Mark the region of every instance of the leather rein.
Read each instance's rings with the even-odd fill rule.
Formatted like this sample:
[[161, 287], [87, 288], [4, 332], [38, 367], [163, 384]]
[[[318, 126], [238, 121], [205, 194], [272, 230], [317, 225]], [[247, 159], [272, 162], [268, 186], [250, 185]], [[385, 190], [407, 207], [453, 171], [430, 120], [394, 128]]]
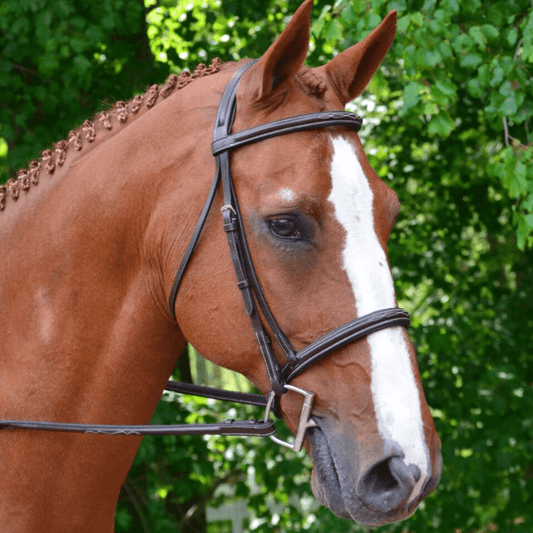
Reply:
[[[266, 411], [264, 420], [229, 420], [214, 424], [142, 425], [99, 425], [30, 421], [0, 420], [0, 428], [77, 432], [99, 434], [140, 435], [197, 434], [247, 436], [269, 436], [276, 442], [297, 451], [301, 450], [307, 429], [316, 425], [311, 415], [314, 393], [293, 386], [288, 383], [308, 368], [337, 349], [377, 331], [390, 327], [410, 325], [409, 314], [400, 307], [376, 311], [351, 321], [333, 330], [301, 350], [296, 351], [278, 324], [268, 306], [255, 271], [245, 235], [241, 214], [230, 170], [229, 154], [231, 150], [277, 136], [302, 131], [333, 126], [344, 127], [359, 131], [363, 121], [358, 115], [347, 112], [321, 112], [292, 117], [258, 126], [236, 133], [231, 132], [237, 109], [237, 89], [243, 74], [256, 63], [254, 59], [235, 71], [225, 90], [218, 108], [213, 137], [212, 151], [216, 161], [216, 172], [207, 198], [195, 229], [174, 280], [169, 297], [169, 311], [175, 319], [175, 303], [181, 281], [197, 244], [218, 188], [222, 186], [224, 202], [221, 212], [235, 273], [246, 311], [250, 319], [270, 382], [271, 391], [268, 396], [220, 390], [215, 388], [169, 381], [164, 390], [265, 407]], [[299, 424], [294, 442], [290, 443], [282, 441], [273, 436], [276, 430], [270, 415], [271, 410], [279, 417], [279, 398], [290, 390], [301, 394], [304, 398]], [[281, 367], [270, 343], [270, 337], [261, 318], [261, 314], [286, 358], [285, 364]]]

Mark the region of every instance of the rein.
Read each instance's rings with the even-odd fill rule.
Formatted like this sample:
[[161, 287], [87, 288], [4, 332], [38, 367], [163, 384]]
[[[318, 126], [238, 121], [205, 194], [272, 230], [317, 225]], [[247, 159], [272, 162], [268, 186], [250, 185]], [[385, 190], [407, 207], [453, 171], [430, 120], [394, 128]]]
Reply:
[[[229, 154], [231, 150], [277, 136], [313, 129], [329, 127], [347, 127], [359, 132], [363, 120], [356, 114], [345, 112], [324, 112], [302, 115], [268, 123], [235, 133], [231, 132], [237, 109], [236, 93], [241, 77], [257, 61], [250, 61], [236, 70], [226, 88], [218, 108], [213, 137], [212, 152], [216, 159], [216, 172], [207, 198], [195, 229], [174, 280], [169, 297], [169, 311], [175, 319], [175, 303], [181, 281], [197, 244], [219, 186], [223, 189], [224, 204], [221, 213], [239, 289], [254, 331], [269, 379], [271, 390], [268, 396], [226, 391], [214, 388], [169, 381], [165, 390], [264, 407], [266, 411], [264, 420], [228, 421], [215, 424], [186, 424], [162, 426], [152, 425], [136, 425], [132, 426], [72, 424], [45, 422], [0, 420], [0, 428], [79, 432], [96, 434], [149, 435], [188, 434], [269, 436], [277, 443], [297, 451], [301, 450], [307, 429], [317, 425], [311, 416], [314, 393], [300, 389], [289, 384], [296, 376], [337, 349], [382, 329], [399, 326], [408, 327], [410, 322], [408, 313], [400, 308], [379, 310], [353, 320], [333, 330], [301, 350], [296, 351], [270, 311], [255, 271], [245, 235], [241, 214], [230, 169]], [[271, 411], [279, 416], [279, 398], [290, 390], [301, 394], [304, 398], [295, 440], [290, 444], [274, 437], [275, 427], [269, 416]], [[281, 368], [270, 342], [270, 337], [263, 323], [259, 310], [286, 358], [285, 364]]]

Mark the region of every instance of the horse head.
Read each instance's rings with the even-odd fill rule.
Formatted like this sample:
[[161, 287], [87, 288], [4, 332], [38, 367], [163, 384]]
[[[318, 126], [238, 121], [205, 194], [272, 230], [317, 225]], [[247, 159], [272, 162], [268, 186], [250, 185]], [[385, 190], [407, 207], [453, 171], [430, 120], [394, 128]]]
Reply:
[[[267, 303], [290, 342], [298, 351], [345, 322], [381, 309], [397, 307], [386, 247], [389, 235], [400, 208], [398, 197], [371, 169], [356, 131], [332, 127], [292, 133], [239, 148], [231, 152], [231, 169], [253, 263]], [[415, 353], [405, 328], [398, 326], [376, 332], [341, 348], [297, 376], [292, 385], [317, 393], [311, 417], [318, 426], [310, 430], [305, 445], [313, 461], [312, 488], [316, 498], [338, 515], [372, 526], [410, 517], [421, 500], [435, 488], [441, 472], [440, 444], [421, 384]], [[309, 69], [303, 65], [307, 53], [312, 0], [306, 0], [268, 51], [243, 75], [237, 95], [237, 112], [233, 129], [237, 132], [298, 115], [341, 110], [364, 90], [391, 45], [396, 29], [396, 12], [392, 12], [366, 38], [319, 68]], [[213, 362], [242, 373], [266, 394], [272, 388], [234, 278], [220, 223], [210, 218], [201, 242], [184, 279], [174, 309], [183, 335]], [[280, 411], [293, 433], [298, 427], [301, 399], [296, 393], [282, 395]], [[281, 366], [285, 358], [281, 349], [275, 352]], [[219, 209], [223, 201], [219, 194], [216, 200]]]

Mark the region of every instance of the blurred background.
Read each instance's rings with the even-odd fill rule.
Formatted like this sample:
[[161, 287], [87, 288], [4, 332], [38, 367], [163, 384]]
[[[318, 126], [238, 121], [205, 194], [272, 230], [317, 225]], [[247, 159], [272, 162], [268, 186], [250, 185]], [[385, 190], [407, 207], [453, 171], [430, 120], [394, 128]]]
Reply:
[[[392, 9], [399, 10], [397, 40], [365, 93], [349, 106], [365, 118], [362, 140], [374, 169], [399, 195], [403, 208], [388, 244], [400, 306], [411, 312], [413, 339], [426, 394], [443, 446], [444, 470], [439, 486], [408, 522], [377, 528], [377, 532], [472, 533], [533, 531], [533, 218], [533, 86], [533, 12], [530, 0], [367, 0], [315, 0], [308, 67], [318, 66], [361, 39]], [[220, 57], [223, 61], [260, 57], [284, 27], [301, 0], [0, 0], [0, 184], [6, 181], [85, 120], [119, 100], [127, 100], [168, 76]], [[214, 533], [310, 531], [362, 532], [366, 529], [336, 517], [315, 502], [309, 486], [311, 465], [307, 455], [281, 448], [269, 440], [222, 437], [146, 437], [121, 494], [116, 517], [116, 533]], [[262, 411], [165, 393], [154, 416], [153, 423], [211, 422], [217, 419], [263, 417]], [[183, 353], [173, 378], [239, 390], [252, 390], [245, 379], [207, 363], [189, 346]], [[287, 431], [279, 421], [281, 437]]]

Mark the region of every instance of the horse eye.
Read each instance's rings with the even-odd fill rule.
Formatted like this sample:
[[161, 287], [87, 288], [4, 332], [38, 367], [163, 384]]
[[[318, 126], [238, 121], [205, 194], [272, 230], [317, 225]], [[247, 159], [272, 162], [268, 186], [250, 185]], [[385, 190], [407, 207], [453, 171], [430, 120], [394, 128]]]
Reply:
[[269, 222], [269, 227], [271, 232], [276, 236], [285, 239], [300, 239], [300, 233], [297, 222], [294, 218], [290, 218], [283, 218], [271, 219]]

